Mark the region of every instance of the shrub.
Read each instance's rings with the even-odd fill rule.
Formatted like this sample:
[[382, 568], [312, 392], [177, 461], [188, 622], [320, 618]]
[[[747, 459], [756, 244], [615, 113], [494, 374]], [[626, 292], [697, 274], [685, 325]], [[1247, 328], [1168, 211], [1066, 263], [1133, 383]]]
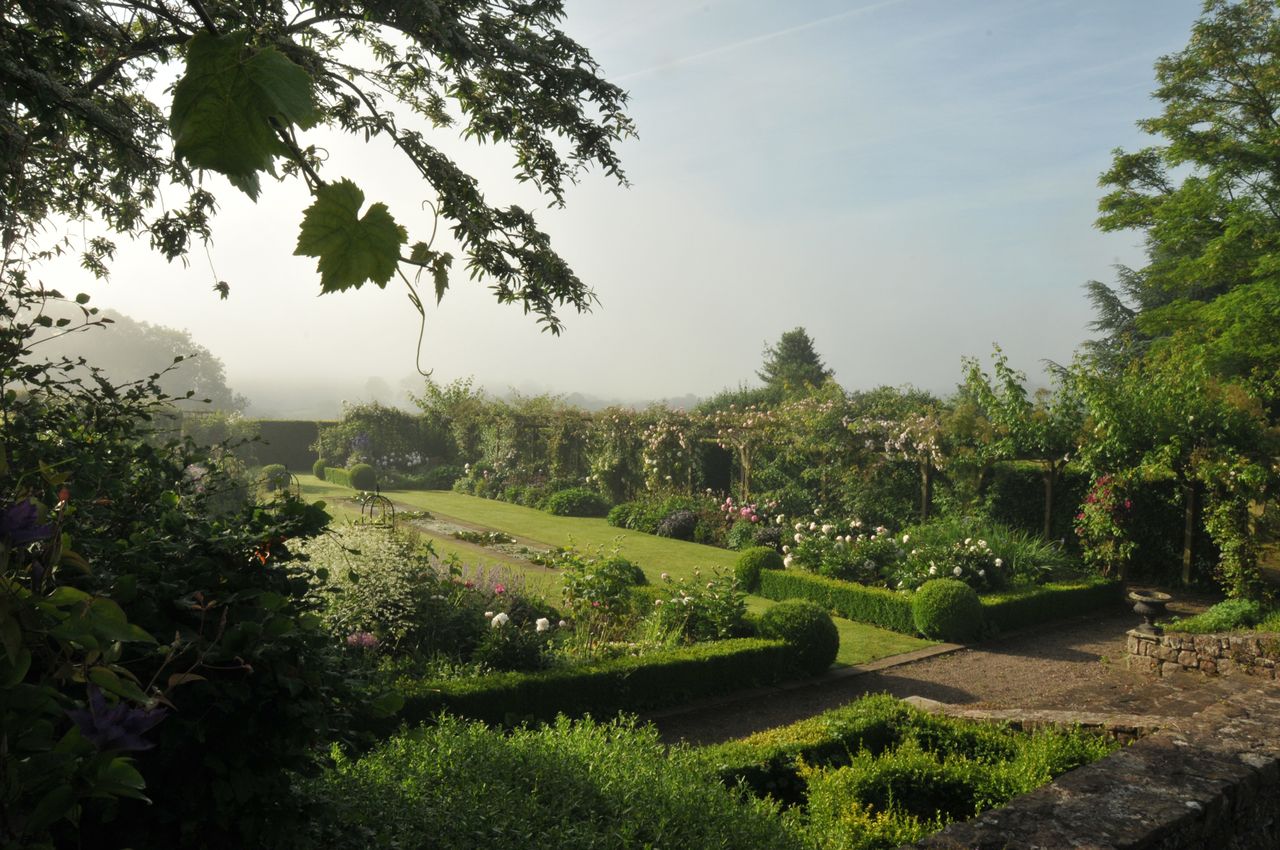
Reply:
[[278, 464], [268, 464], [261, 469], [261, 479], [266, 490], [272, 492], [288, 489], [290, 482], [290, 473], [284, 465]]
[[324, 459], [320, 458], [315, 461], [312, 466], [312, 472], [314, 476], [321, 481], [325, 480], [325, 473], [326, 463]]
[[326, 466], [325, 471], [324, 480], [340, 486], [351, 487], [350, 476], [348, 470], [338, 467]]
[[1119, 582], [1096, 579], [1075, 582], [1064, 582], [1016, 588], [980, 596], [986, 627], [1005, 631], [1032, 626], [1056, 619], [1090, 613], [1100, 609], [1119, 607], [1124, 587]]
[[624, 502], [616, 505], [609, 511], [606, 517], [607, 523], [612, 526], [622, 528], [631, 528], [631, 522], [633, 513], [636, 509], [637, 502]]
[[373, 467], [367, 464], [360, 463], [352, 466], [348, 469], [350, 486], [355, 489], [365, 491], [375, 490], [378, 486], [377, 475]]
[[766, 611], [760, 618], [758, 625], [760, 635], [765, 638], [782, 639], [796, 648], [799, 668], [808, 675], [818, 675], [827, 670], [835, 660], [839, 647], [839, 633], [829, 613], [811, 601], [798, 599], [782, 601]]
[[670, 514], [661, 521], [653, 532], [659, 536], [687, 541], [694, 541], [698, 525], [698, 515], [691, 510], [681, 509]]
[[608, 513], [609, 507], [603, 498], [592, 490], [581, 487], [574, 487], [553, 492], [545, 501], [545, 510], [553, 515], [577, 517], [603, 517]]
[[866, 532], [861, 521], [855, 520], [847, 525], [848, 533], [844, 533], [845, 527], [829, 521], [812, 519], [807, 522], [801, 521], [793, 524], [794, 533], [788, 546], [790, 563], [797, 567], [831, 578], [868, 584], [881, 584], [883, 572], [904, 555], [896, 538], [881, 526]]
[[446, 490], [451, 489], [453, 485], [463, 474], [463, 469], [455, 465], [443, 464], [429, 469], [423, 476], [421, 488], [432, 490]]
[[983, 609], [977, 594], [970, 586], [955, 578], [926, 581], [910, 600], [914, 624], [917, 630], [927, 638], [962, 643], [976, 639], [981, 633], [983, 626]]
[[966, 537], [948, 544], [925, 544], [917, 546], [912, 540], [912, 547], [907, 556], [891, 573], [891, 581], [897, 589], [914, 590], [933, 578], [952, 578], [963, 582], [976, 589], [984, 589], [1003, 584], [1001, 559], [996, 558], [984, 539]]
[[784, 568], [783, 558], [774, 550], [767, 547], [755, 547], [746, 550], [739, 556], [735, 565], [735, 575], [742, 589], [748, 592], [753, 592], [759, 587], [761, 571], [765, 569], [780, 570]]
[[328, 816], [317, 820], [310, 843], [315, 847], [362, 846], [423, 850], [435, 847], [542, 847], [569, 850], [625, 850], [638, 847], [799, 850], [799, 843], [779, 818], [775, 806], [761, 800], [743, 800], [701, 771], [691, 750], [667, 751], [653, 727], [641, 727], [633, 719], [603, 723], [559, 719], [547, 727], [518, 729], [505, 736], [474, 722], [444, 717], [437, 726], [401, 733], [356, 761], [341, 759], [310, 788]]
[[736, 580], [715, 571], [712, 578], [703, 585], [700, 570], [695, 570], [694, 581], [688, 582], [683, 578], [673, 581], [667, 574], [663, 573], [664, 594], [655, 598], [652, 617], [665, 634], [676, 634], [685, 639], [695, 641], [717, 640], [743, 635], [746, 612], [745, 597]]
[[1260, 601], [1245, 599], [1228, 599], [1215, 605], [1198, 615], [1182, 620], [1174, 619], [1165, 625], [1171, 631], [1193, 633], [1210, 633], [1235, 631], [1251, 629], [1267, 618], [1271, 610]]

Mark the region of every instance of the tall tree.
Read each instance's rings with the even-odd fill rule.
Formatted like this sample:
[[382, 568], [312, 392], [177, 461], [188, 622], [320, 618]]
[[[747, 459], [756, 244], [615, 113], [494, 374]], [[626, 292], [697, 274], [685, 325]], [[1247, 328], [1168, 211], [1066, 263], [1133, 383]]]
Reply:
[[[1139, 269], [1120, 268], [1117, 285], [1089, 282], [1088, 289], [1098, 313], [1093, 327], [1105, 335], [1088, 347], [1096, 363], [1118, 369], [1158, 341], [1201, 324], [1203, 308], [1242, 287], [1252, 288], [1252, 297], [1222, 303], [1222, 308], [1244, 308], [1258, 297], [1275, 304], [1280, 278], [1280, 91], [1280, 11], [1272, 0], [1208, 0], [1185, 49], [1158, 60], [1156, 99], [1164, 105], [1161, 114], [1138, 122], [1139, 127], [1154, 137], [1157, 143], [1135, 152], [1117, 150], [1111, 167], [1100, 180], [1108, 192], [1101, 200], [1098, 225], [1106, 231], [1137, 230], [1145, 236], [1148, 263]], [[1237, 367], [1251, 372], [1250, 338], [1218, 334], [1218, 343], [1232, 347]]]
[[777, 343], [772, 346], [766, 345], [763, 352], [764, 363], [757, 375], [776, 399], [804, 394], [809, 387], [819, 387], [834, 374], [823, 363], [815, 349], [813, 341], [801, 326], [782, 334]]
[[81, 359], [99, 369], [108, 380], [117, 383], [135, 381], [160, 372], [158, 383], [162, 391], [175, 397], [178, 406], [190, 410], [213, 410], [231, 413], [243, 412], [248, 400], [228, 387], [224, 365], [221, 360], [193, 339], [188, 331], [136, 320], [111, 309], [99, 314], [100, 326], [84, 328], [79, 332], [52, 336], [44, 343], [37, 341], [33, 350], [39, 355], [56, 360], [62, 357]]

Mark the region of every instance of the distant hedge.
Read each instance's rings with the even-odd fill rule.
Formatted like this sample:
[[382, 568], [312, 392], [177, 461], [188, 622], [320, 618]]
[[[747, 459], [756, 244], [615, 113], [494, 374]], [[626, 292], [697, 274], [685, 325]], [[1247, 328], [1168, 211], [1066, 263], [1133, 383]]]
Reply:
[[347, 469], [339, 467], [325, 467], [323, 480], [329, 483], [347, 487], [352, 487], [350, 473]]
[[329, 421], [291, 420], [253, 420], [262, 441], [256, 444], [256, 455], [259, 463], [263, 465], [278, 463], [292, 470], [310, 471], [316, 458], [312, 446], [317, 440], [320, 427], [337, 424]]
[[575, 667], [533, 672], [507, 672], [472, 678], [437, 681], [403, 680], [400, 685], [405, 704], [395, 722], [426, 722], [443, 711], [492, 723], [514, 724], [528, 720], [550, 720], [560, 713], [572, 716], [590, 714], [598, 718], [683, 703], [690, 700], [795, 677], [796, 673], [796, 651], [785, 642], [747, 638], [704, 643], [640, 657], [626, 657]]

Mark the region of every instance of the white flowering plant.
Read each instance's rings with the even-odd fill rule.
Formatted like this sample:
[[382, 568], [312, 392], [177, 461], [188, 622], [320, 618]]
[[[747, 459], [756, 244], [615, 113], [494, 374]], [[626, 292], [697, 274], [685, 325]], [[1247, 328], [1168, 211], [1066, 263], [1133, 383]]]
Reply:
[[857, 518], [839, 523], [815, 517], [794, 522], [791, 527], [792, 534], [784, 549], [788, 566], [802, 569], [832, 578], [874, 585], [883, 583], [885, 575], [904, 555], [900, 541], [884, 527], [868, 528]]
[[905, 558], [890, 574], [891, 587], [901, 590], [915, 590], [931, 578], [955, 578], [978, 590], [1001, 586], [1004, 582], [1003, 561], [995, 555], [985, 539], [966, 538], [949, 544], [923, 544], [909, 549]]

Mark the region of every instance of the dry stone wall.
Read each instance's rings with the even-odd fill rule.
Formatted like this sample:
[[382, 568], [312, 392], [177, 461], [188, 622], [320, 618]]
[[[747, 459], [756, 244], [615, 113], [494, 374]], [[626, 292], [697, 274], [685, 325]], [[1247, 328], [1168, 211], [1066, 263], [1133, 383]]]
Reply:
[[930, 850], [1021, 848], [1072, 848], [1147, 850], [1259, 850], [1280, 847], [1280, 739], [1280, 689], [1269, 685], [1237, 694], [1187, 720], [1180, 720], [1101, 760], [1065, 774], [1056, 781], [970, 821], [955, 824], [913, 846]]
[[1196, 671], [1205, 675], [1224, 675], [1241, 674], [1272, 680], [1276, 679], [1276, 663], [1280, 656], [1280, 633], [1264, 633], [1209, 635], [1169, 633], [1157, 636], [1131, 629], [1127, 639], [1127, 665], [1129, 669], [1154, 673], [1162, 676], [1185, 671]]

